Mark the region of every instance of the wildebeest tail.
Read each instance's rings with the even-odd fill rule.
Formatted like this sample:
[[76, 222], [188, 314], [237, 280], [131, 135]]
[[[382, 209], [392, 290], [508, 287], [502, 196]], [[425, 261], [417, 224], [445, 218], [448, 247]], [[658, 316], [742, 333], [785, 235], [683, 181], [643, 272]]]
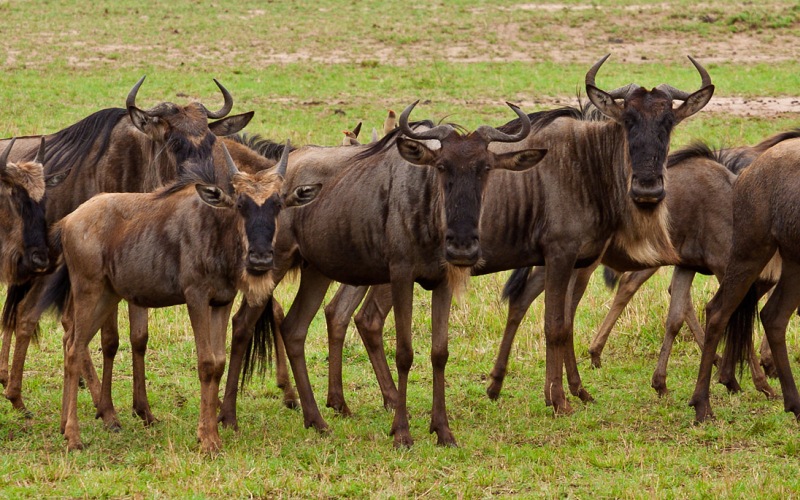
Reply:
[[36, 305], [36, 314], [40, 315], [54, 306], [59, 316], [63, 313], [70, 290], [71, 284], [69, 273], [65, 263], [58, 267], [54, 273], [46, 277], [46, 285]]
[[[3, 330], [15, 331], [16, 329], [19, 305], [31, 290], [33, 281], [29, 280], [20, 284], [13, 284], [8, 287], [6, 299], [2, 313], [2, 326]], [[38, 327], [34, 333], [34, 340], [38, 335]]]
[[502, 292], [502, 300], [509, 301], [517, 299], [522, 293], [528, 280], [531, 271], [531, 267], [514, 270], [505, 285]]
[[614, 270], [606, 266], [603, 266], [603, 275], [604, 281], [607, 287], [612, 290], [618, 285], [621, 274]]
[[750, 288], [741, 302], [730, 318], [724, 334], [725, 347], [721, 366], [732, 366], [738, 363], [740, 374], [751, 353], [754, 324], [757, 313], [759, 295], [754, 284]]
[[251, 378], [255, 371], [260, 375], [265, 374], [267, 367], [271, 367], [272, 355], [272, 349], [274, 332], [277, 327], [273, 311], [273, 299], [271, 296], [266, 303], [263, 311], [256, 323], [253, 336], [246, 349], [240, 384], [242, 389]]

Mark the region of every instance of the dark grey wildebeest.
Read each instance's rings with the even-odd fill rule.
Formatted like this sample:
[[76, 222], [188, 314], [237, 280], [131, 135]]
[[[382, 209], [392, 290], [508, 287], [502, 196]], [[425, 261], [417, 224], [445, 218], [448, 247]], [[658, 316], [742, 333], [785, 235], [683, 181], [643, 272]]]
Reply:
[[[456, 444], [448, 423], [444, 397], [444, 371], [447, 360], [447, 326], [453, 288], [481, 258], [479, 220], [484, 189], [493, 172], [527, 170], [540, 161], [545, 152], [539, 148], [528, 148], [502, 154], [488, 152], [489, 143], [516, 142], [527, 136], [531, 126], [526, 114], [512, 105], [522, 124], [513, 135], [485, 126], [465, 135], [450, 125], [441, 125], [424, 130], [412, 127], [407, 121], [413, 105], [400, 114], [400, 127], [372, 146], [351, 146], [337, 149], [341, 172], [323, 187], [315, 203], [293, 212], [289, 231], [279, 233], [276, 245], [277, 283], [287, 269], [302, 263], [299, 291], [282, 324], [281, 331], [297, 385], [306, 425], [322, 431], [328, 427], [318, 410], [307, 374], [304, 351], [307, 329], [332, 279], [359, 285], [390, 282], [393, 291], [398, 343], [399, 399], [391, 432], [398, 447], [412, 444], [405, 404], [408, 375], [413, 359], [411, 340], [411, 302], [414, 281], [432, 291], [432, 315], [433, 345], [431, 356], [434, 374], [431, 432], [437, 432], [439, 445]], [[245, 304], [234, 320], [234, 336], [230, 371], [220, 417], [225, 424], [235, 425], [235, 394], [243, 349], [253, 335], [247, 319], [260, 317], [261, 309]], [[293, 169], [301, 174], [304, 167], [317, 168], [313, 157], [305, 162], [300, 148]], [[332, 155], [326, 153], [326, 161], [334, 161]]]
[[[567, 304], [573, 268], [590, 265], [608, 248], [616, 257], [615, 264], [620, 267], [648, 267], [674, 263], [679, 259], [668, 237], [666, 205], [659, 203], [665, 198], [664, 177], [671, 133], [676, 124], [700, 110], [710, 99], [714, 88], [707, 72], [696, 61], [692, 61], [702, 78], [701, 89], [691, 94], [666, 85], [647, 90], [634, 84], [606, 93], [595, 86], [595, 75], [607, 56], [595, 64], [586, 75], [587, 95], [606, 118], [594, 119], [577, 110], [558, 110], [535, 114], [533, 131], [526, 141], [514, 147], [546, 147], [550, 152], [542, 164], [522, 175], [522, 181], [508, 174], [496, 173], [486, 193], [481, 226], [482, 264], [474, 269], [472, 274], [482, 274], [546, 263], [545, 330], [547, 345], [547, 371], [545, 385], [545, 401], [559, 413], [569, 413], [570, 407], [563, 390], [562, 377], [565, 366], [571, 392], [584, 400], [592, 399], [580, 381], [572, 340], [572, 321]], [[371, 294], [356, 321], [377, 373], [386, 404], [391, 406], [396, 398], [381, 347], [380, 331], [391, 304], [391, 293], [385, 286]], [[330, 305], [326, 312], [330, 323], [336, 323], [336, 333], [328, 333], [332, 340], [340, 343], [349, 317], [367, 290], [341, 292], [346, 300]], [[329, 381], [329, 405], [346, 413], [340, 376]], [[500, 129], [509, 132], [519, 126], [512, 122]], [[331, 348], [331, 357], [340, 356], [341, 346]], [[331, 366], [341, 363], [341, 359], [332, 359]], [[673, 109], [673, 100], [684, 102]]]

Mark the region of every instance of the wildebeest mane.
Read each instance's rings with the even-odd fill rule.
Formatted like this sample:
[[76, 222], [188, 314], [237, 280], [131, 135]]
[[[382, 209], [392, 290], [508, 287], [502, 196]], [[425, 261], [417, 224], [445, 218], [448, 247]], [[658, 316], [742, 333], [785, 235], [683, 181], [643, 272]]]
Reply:
[[[403, 134], [399, 126], [388, 133], [378, 141], [369, 145], [369, 147], [355, 156], [353, 160], [362, 160], [380, 153], [388, 149], [396, 143], [396, 138]], [[422, 120], [420, 121], [410, 122], [409, 125], [412, 130], [418, 127], [423, 126], [431, 128], [435, 125], [432, 120]], [[458, 130], [463, 130], [463, 128], [452, 123], [451, 125]]]
[[[548, 110], [540, 111], [528, 114], [531, 124], [532, 133], [549, 125], [558, 118], [569, 118], [582, 121], [598, 121], [607, 119], [589, 101], [583, 101], [579, 97], [577, 106], [566, 106]], [[497, 128], [499, 131], [511, 134], [516, 133], [520, 127], [520, 119], [516, 118]]]
[[[279, 161], [285, 147], [285, 143], [278, 143], [268, 139], [264, 138], [259, 134], [252, 134], [242, 133], [232, 135], [228, 137], [236, 142], [246, 146], [260, 155], [268, 159]], [[295, 150], [296, 148], [290, 146], [290, 152]]]
[[217, 185], [215, 171], [213, 163], [209, 162], [205, 162], [201, 164], [185, 165], [180, 170], [178, 178], [171, 184], [155, 192], [157, 199], [162, 199], [167, 197], [182, 190], [187, 186], [195, 184], [206, 184]]
[[[94, 113], [74, 124], [54, 134], [46, 143], [46, 150], [44, 162], [46, 174], [63, 171], [81, 164], [81, 160], [88, 157], [94, 145], [99, 144], [94, 156], [90, 161], [95, 162], [107, 152], [112, 131], [121, 118], [127, 115], [127, 110], [120, 108], [107, 108]], [[36, 153], [35, 149], [26, 160], [31, 161]]]
[[679, 150], [669, 154], [667, 162], [667, 168], [670, 168], [676, 165], [693, 158], [703, 158], [715, 161], [719, 161], [718, 152], [713, 149], [703, 142], [699, 141], [695, 141], [687, 146]]

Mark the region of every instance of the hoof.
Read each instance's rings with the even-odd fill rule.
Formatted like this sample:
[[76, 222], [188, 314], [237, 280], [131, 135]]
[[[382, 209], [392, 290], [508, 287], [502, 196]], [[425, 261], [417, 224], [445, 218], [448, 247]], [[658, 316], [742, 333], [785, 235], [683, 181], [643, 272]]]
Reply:
[[591, 403], [595, 401], [593, 397], [584, 388], [580, 388], [577, 395], [583, 403]]
[[491, 383], [487, 388], [486, 393], [490, 400], [495, 401], [498, 399], [501, 392], [502, 386], [502, 382], [499, 382], [494, 378]]
[[595, 354], [590, 352], [591, 358], [591, 367], [597, 369], [601, 368], [602, 366], [601, 356], [599, 354]]
[[301, 408], [299, 402], [295, 399], [285, 399], [283, 403], [285, 408], [293, 410]]
[[398, 434], [395, 434], [394, 439], [393, 445], [395, 449], [410, 449], [413, 445], [413, 439], [408, 435], [402, 436]]

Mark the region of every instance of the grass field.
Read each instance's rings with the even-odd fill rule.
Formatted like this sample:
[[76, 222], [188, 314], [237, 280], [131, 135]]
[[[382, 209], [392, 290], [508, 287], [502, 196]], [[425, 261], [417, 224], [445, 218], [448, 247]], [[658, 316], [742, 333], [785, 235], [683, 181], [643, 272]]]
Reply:
[[[110, 434], [95, 419], [90, 397], [84, 390], [78, 398], [84, 451], [69, 453], [58, 430], [62, 372], [61, 329], [52, 317], [44, 320], [40, 345], [29, 352], [23, 395], [35, 418], [27, 419], [0, 403], [0, 497], [489, 497], [793, 497], [800, 489], [797, 467], [800, 447], [796, 423], [778, 401], [766, 401], [744, 376], [742, 394], [728, 395], [719, 386], [711, 389], [717, 420], [696, 426], [688, 404], [700, 354], [687, 333], [676, 344], [669, 370], [670, 395], [660, 400], [648, 386], [660, 344], [668, 299], [669, 270], [663, 270], [636, 296], [613, 333], [600, 370], [591, 370], [586, 349], [613, 296], [595, 276], [576, 320], [576, 348], [584, 383], [597, 402], [585, 405], [573, 399], [574, 415], [556, 418], [543, 402], [544, 352], [541, 303], [535, 303], [519, 333], [502, 397], [495, 403], [485, 398], [485, 387], [505, 320], [505, 305], [498, 299], [506, 274], [473, 279], [467, 297], [452, 311], [447, 396], [452, 428], [461, 448], [441, 449], [427, 433], [431, 398], [429, 295], [419, 290], [415, 297], [415, 361], [408, 388], [414, 448], [394, 451], [388, 432], [391, 423], [358, 336], [351, 330], [345, 346], [345, 394], [355, 416], [342, 419], [323, 409], [332, 431], [324, 436], [303, 428], [301, 412], [284, 409], [274, 380], [254, 380], [240, 398], [240, 432], [222, 430], [224, 452], [213, 458], [201, 454], [195, 440], [199, 395], [193, 337], [183, 308], [151, 311], [148, 389], [158, 424], [145, 429], [131, 413], [130, 347], [124, 333], [116, 366], [114, 394], [123, 429]], [[367, 131], [380, 125], [386, 112], [423, 98], [414, 117], [448, 118], [471, 129], [483, 123], [498, 125], [512, 118], [503, 101], [519, 102], [528, 112], [573, 102], [591, 62], [609, 52], [613, 55], [597, 77], [604, 89], [635, 82], [650, 87], [665, 82], [683, 89], [696, 90], [700, 79], [685, 56], [690, 53], [708, 68], [717, 89], [709, 108], [681, 124], [674, 135], [673, 148], [702, 137], [715, 146], [750, 144], [798, 124], [800, 76], [796, 50], [800, 12], [795, 2], [770, 0], [764, 2], [609, 0], [526, 3], [446, 1], [423, 4], [369, 1], [207, 3], [187, 0], [161, 2], [0, 1], [0, 51], [4, 82], [0, 89], [0, 136], [54, 132], [101, 108], [123, 105], [126, 93], [142, 74], [149, 75], [136, 100], [145, 107], [163, 100], [183, 103], [196, 97], [212, 108], [221, 101], [211, 78], [218, 78], [235, 96], [234, 112], [257, 111], [246, 131], [296, 143], [339, 144], [342, 131], [363, 120]], [[327, 369], [324, 319], [318, 314], [308, 338], [309, 367], [318, 402], [324, 407]], [[717, 287], [714, 279], [697, 278], [693, 297], [699, 312]], [[288, 283], [277, 292], [282, 304], [289, 306], [296, 284]], [[387, 324], [387, 350], [393, 367], [393, 320]], [[799, 345], [796, 318], [790, 325], [789, 345]]]

